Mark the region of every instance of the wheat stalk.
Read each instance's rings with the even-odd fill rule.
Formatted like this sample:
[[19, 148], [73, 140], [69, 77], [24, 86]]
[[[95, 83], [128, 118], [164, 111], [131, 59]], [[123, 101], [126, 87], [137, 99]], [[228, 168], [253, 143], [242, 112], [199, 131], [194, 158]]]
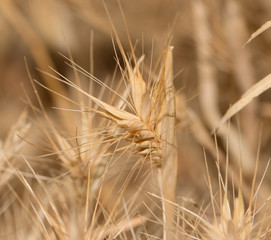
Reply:
[[[140, 157], [142, 163], [138, 160], [137, 165], [148, 162], [153, 169], [158, 169], [158, 180], [163, 198], [175, 202], [176, 177], [177, 163], [175, 145], [175, 96], [173, 83], [172, 60], [172, 47], [167, 47], [161, 61], [160, 71], [152, 78], [150, 83], [146, 84], [138, 67], [138, 63], [134, 56], [135, 64], [135, 69], [133, 70], [131, 64], [128, 60], [119, 42], [118, 43], [124, 60], [126, 65], [127, 72], [122, 70], [123, 76], [129, 84], [131, 103], [121, 97], [122, 104], [122, 108], [119, 108], [93, 96], [82, 89], [77, 85], [71, 81], [67, 80], [66, 84], [83, 94], [99, 106], [101, 110], [99, 110], [78, 104], [82, 107], [97, 113], [103, 117], [111, 121], [117, 128], [116, 132], [111, 132], [113, 140], [121, 132], [121, 139], [125, 140], [128, 144], [126, 148], [132, 151], [133, 154]], [[173, 238], [172, 231], [174, 224], [174, 209], [163, 200], [164, 229], [165, 227], [164, 239], [168, 239]], [[62, 147], [61, 153], [73, 148], [67, 144], [64, 139], [58, 136], [58, 140]], [[64, 158], [63, 163], [68, 162]], [[74, 152], [68, 155], [75, 155]], [[132, 112], [128, 110], [132, 108]], [[97, 131], [97, 135], [100, 135]]]

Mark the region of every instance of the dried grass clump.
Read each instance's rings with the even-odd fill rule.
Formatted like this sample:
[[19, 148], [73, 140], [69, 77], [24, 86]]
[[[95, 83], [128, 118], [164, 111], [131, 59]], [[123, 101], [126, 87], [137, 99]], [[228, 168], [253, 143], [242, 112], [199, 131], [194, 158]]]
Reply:
[[[226, 183], [223, 183], [218, 164], [219, 190], [218, 197], [213, 192], [212, 185], [208, 170], [207, 171], [207, 177], [209, 186], [210, 198], [210, 205], [206, 208], [211, 208], [213, 212], [213, 216], [211, 217], [207, 215], [207, 209], [202, 209], [198, 214], [186, 208], [180, 206], [180, 212], [184, 213], [181, 217], [184, 221], [192, 230], [185, 230], [186, 234], [196, 238], [207, 240], [219, 239], [223, 240], [228, 239], [236, 240], [234, 239], [269, 239], [270, 233], [270, 198], [268, 198], [258, 206], [257, 199], [257, 195], [261, 185], [260, 185], [255, 189], [257, 170], [257, 166], [256, 166], [251, 188], [251, 195], [248, 203], [248, 207], [246, 208], [242, 192], [239, 187], [236, 197], [233, 186], [232, 198], [231, 202], [229, 195], [227, 172], [225, 178]], [[262, 177], [260, 184], [262, 184]]]
[[[12, 0], [0, 2], [0, 27], [3, 33], [0, 43], [0, 70], [1, 74], [0, 103], [1, 114], [0, 127], [0, 239], [145, 239], [257, 240], [270, 238], [270, 180], [269, 167], [271, 130], [269, 90], [271, 86], [269, 60], [271, 52], [270, 37], [270, 4], [263, 0], [253, 4], [248, 1], [228, 1], [194, 0], [190, 2], [171, 0], [167, 2], [161, 0], [155, 1], [108, 2], [103, 4], [99, 1], [26, 1], [22, 3]], [[22, 97], [27, 109], [6, 129], [9, 109], [13, 111], [23, 104], [14, 99]], [[15, 79], [23, 79], [23, 91], [17, 89], [18, 85]], [[174, 75], [173, 66], [177, 69], [184, 68], [181, 75]], [[8, 97], [8, 92], [16, 94], [11, 102]], [[22, 74], [22, 69], [26, 69], [27, 74]], [[48, 16], [45, 22], [42, 16]], [[62, 54], [56, 54], [61, 48]]]
[[[257, 209], [253, 208], [253, 204], [249, 204], [248, 210], [246, 209], [241, 191], [238, 191], [238, 196], [234, 198], [232, 204], [228, 198], [228, 194], [225, 192], [220, 204], [213, 202], [216, 205], [211, 207], [214, 211], [219, 205], [219, 209], [213, 213], [212, 220], [210, 222], [210, 216], [206, 216], [205, 210], [200, 213], [195, 213], [188, 209], [182, 207], [180, 211], [185, 213], [179, 218], [185, 218], [184, 220], [187, 226], [186, 229], [182, 230], [186, 235], [192, 238], [207, 240], [212, 240], [216, 239], [223, 240], [228, 239], [232, 240], [239, 239], [269, 239], [270, 235], [270, 218], [267, 216], [270, 212], [270, 199], [268, 199]], [[234, 208], [231, 208], [231, 203]], [[264, 217], [259, 217], [260, 215]]]
[[[82, 111], [90, 111], [99, 115], [110, 121], [103, 126], [99, 126], [100, 131], [95, 129], [91, 134], [92, 129], [86, 128], [81, 129], [90, 137], [81, 136], [77, 136], [76, 139], [78, 146], [73, 146], [53, 129], [54, 134], [57, 141], [53, 146], [59, 146], [54, 150], [58, 154], [63, 166], [69, 171], [70, 175], [78, 179], [88, 179], [92, 185], [103, 176], [105, 169], [105, 165], [110, 165], [107, 155], [112, 155], [110, 160], [114, 162], [114, 153], [120, 152], [126, 152], [140, 157], [132, 164], [134, 165], [129, 171], [133, 172], [136, 169], [141, 169], [143, 165], [147, 164], [150, 172], [157, 171], [159, 184], [163, 197], [175, 202], [176, 172], [176, 168], [177, 164], [176, 160], [175, 141], [175, 97], [173, 83], [172, 60], [172, 47], [167, 47], [162, 57], [160, 69], [158, 73], [153, 73], [148, 83], [143, 80], [135, 54], [132, 48], [132, 53], [135, 64], [135, 69], [134, 71], [126, 56], [118, 38], [117, 39], [126, 66], [126, 70], [122, 70], [123, 82], [127, 82], [127, 88], [131, 91], [127, 94], [119, 95], [114, 90], [110, 90], [120, 99], [118, 104], [120, 108], [111, 105], [97, 98], [80, 88], [80, 86], [66, 79], [66, 84], [75, 89], [81, 94], [85, 96], [95, 103], [102, 110], [83, 105], [83, 103], [77, 103], [70, 99], [69, 101], [73, 102], [81, 107]], [[169, 235], [174, 221], [174, 212], [171, 205], [164, 202], [163, 204], [165, 231], [164, 236]], [[81, 123], [87, 123], [85, 126], [89, 126], [92, 119], [91, 115], [82, 114]], [[109, 154], [110, 146], [116, 145], [120, 141], [126, 141], [126, 145], [115, 149]], [[75, 71], [80, 71], [74, 64]], [[115, 126], [116, 130], [112, 130]]]

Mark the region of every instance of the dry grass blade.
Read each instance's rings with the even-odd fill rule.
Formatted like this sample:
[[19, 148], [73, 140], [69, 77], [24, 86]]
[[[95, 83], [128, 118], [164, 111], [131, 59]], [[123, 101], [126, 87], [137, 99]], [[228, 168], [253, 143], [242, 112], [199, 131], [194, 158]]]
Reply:
[[240, 100], [239, 100], [230, 107], [225, 114], [221, 120], [217, 125], [214, 130], [215, 131], [219, 130], [219, 128], [233, 116], [250, 103], [253, 99], [269, 89], [270, 87], [271, 89], [271, 74], [270, 74], [255, 84], [249, 89], [247, 91], [241, 98]]
[[249, 39], [244, 45], [244, 47], [248, 44], [255, 38], [265, 31], [269, 29], [271, 26], [271, 21], [267, 21], [267, 22], [263, 24], [260, 28], [253, 33]]
[[[225, 181], [227, 182], [219, 181], [219, 194], [220, 198], [218, 201], [213, 193], [207, 164], [208, 186], [211, 197], [211, 208], [213, 212], [213, 217], [211, 218], [206, 214], [207, 210], [201, 209], [199, 213], [195, 213], [187, 208], [179, 206], [180, 211], [184, 213], [184, 216], [181, 216], [184, 220], [193, 230], [190, 234], [192, 239], [213, 240], [254, 240], [267, 239], [270, 229], [270, 219], [268, 215], [270, 208], [270, 197], [268, 198], [256, 209], [256, 203], [254, 190], [253, 185], [252, 188], [250, 201], [247, 209], [243, 199], [242, 191], [239, 188], [237, 197], [233, 192], [232, 202], [229, 196], [227, 179]], [[218, 178], [222, 179], [222, 177], [218, 166]], [[257, 218], [259, 214], [261, 217]]]

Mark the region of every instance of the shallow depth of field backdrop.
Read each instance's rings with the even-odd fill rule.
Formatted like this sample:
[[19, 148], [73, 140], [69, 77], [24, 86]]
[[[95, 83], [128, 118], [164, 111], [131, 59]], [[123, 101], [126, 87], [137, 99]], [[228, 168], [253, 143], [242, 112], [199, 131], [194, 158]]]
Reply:
[[[269, 0], [170, 0], [128, 1], [46, 0], [0, 0], [0, 239], [243, 239], [270, 239], [270, 215], [269, 204], [271, 178], [269, 164], [271, 153], [271, 82], [271, 30], [268, 22], [271, 18], [271, 4]], [[158, 101], [168, 101], [166, 88], [158, 94], [159, 83], [170, 74], [173, 65], [173, 83], [175, 88], [176, 114], [174, 125], [165, 130], [176, 134], [171, 145], [163, 137], [163, 119], [170, 116], [149, 114], [158, 124], [145, 130], [146, 122], [139, 112], [148, 108], [157, 110]], [[165, 173], [164, 152], [170, 148], [176, 155], [177, 163], [171, 166], [177, 171], [176, 186], [174, 182], [175, 174]], [[144, 121], [141, 129], [127, 121], [128, 117]], [[266, 26], [249, 43], [245, 44], [262, 25]], [[133, 85], [132, 76], [141, 83]], [[231, 108], [227, 116], [223, 117], [231, 106], [235, 106], [238, 110]], [[148, 89], [141, 96], [139, 90], [145, 91], [143, 85]], [[140, 74], [145, 85], [138, 80]], [[170, 184], [170, 191], [163, 189]], [[137, 104], [141, 104], [141, 110], [137, 110]]]

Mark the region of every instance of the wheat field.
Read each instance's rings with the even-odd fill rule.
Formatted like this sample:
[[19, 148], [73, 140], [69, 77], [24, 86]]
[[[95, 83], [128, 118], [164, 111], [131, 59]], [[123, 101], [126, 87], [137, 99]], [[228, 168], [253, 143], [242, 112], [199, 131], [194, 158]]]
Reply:
[[83, 239], [103, 240], [107, 239], [220, 240], [271, 240], [271, 177], [270, 173], [271, 139], [271, 20], [271, 3], [267, 0], [193, 0], [145, 1], [29, 0], [22, 1], [2, 0], [0, 4], [0, 114], [0, 239], [41, 239], [54, 240]]

